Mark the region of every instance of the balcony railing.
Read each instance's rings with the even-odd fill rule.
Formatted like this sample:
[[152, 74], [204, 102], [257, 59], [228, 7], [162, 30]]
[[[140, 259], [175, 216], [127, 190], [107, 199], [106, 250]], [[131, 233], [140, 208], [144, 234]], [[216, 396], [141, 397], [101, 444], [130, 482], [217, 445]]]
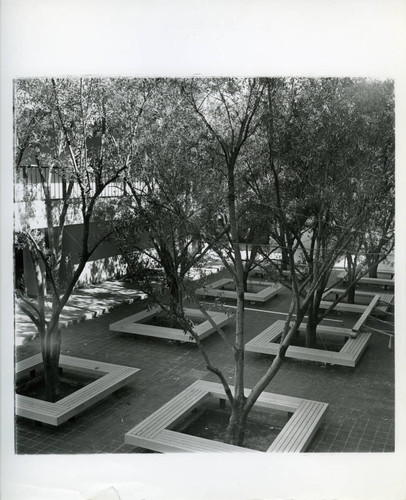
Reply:
[[[19, 168], [16, 174], [14, 192], [14, 198], [15, 202], [20, 202], [30, 200], [45, 200], [45, 195], [40, 174], [36, 166], [25, 166]], [[57, 169], [48, 170], [44, 169], [44, 172], [47, 178], [47, 185], [50, 191], [51, 199], [56, 200], [64, 199], [64, 189], [66, 189], [67, 184], [63, 179], [61, 172]], [[122, 178], [109, 184], [103, 191], [100, 196], [103, 197], [119, 197], [124, 195], [126, 191], [125, 181]], [[81, 195], [79, 185], [75, 184], [72, 191], [71, 198], [79, 198]], [[91, 181], [86, 183], [88, 190], [87, 194], [91, 195], [94, 191], [95, 183]]]

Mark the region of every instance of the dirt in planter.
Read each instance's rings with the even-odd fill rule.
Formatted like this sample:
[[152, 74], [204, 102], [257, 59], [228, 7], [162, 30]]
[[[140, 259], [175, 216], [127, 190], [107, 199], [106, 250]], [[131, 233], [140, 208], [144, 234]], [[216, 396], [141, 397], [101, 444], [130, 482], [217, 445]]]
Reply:
[[[269, 286], [267, 285], [256, 285], [248, 284], [247, 291], [249, 293], [258, 293], [262, 291]], [[219, 290], [232, 291], [236, 291], [235, 284], [233, 283], [228, 283], [230, 284], [226, 284]]]
[[[81, 373], [74, 372], [68, 371], [70, 372], [64, 372], [60, 375], [59, 384], [59, 396], [54, 402], [56, 402], [73, 393], [93, 382], [100, 377], [94, 376], [88, 376]], [[41, 400], [46, 401], [45, 394], [45, 383], [43, 373], [30, 379], [26, 379], [16, 384], [16, 392], [17, 394]]]
[[[280, 432], [288, 420], [287, 412], [277, 411], [265, 411], [253, 409], [250, 415], [247, 424], [245, 442], [245, 447], [258, 451], [266, 451]], [[180, 430], [185, 434], [196, 436], [220, 442], [225, 442], [226, 431], [230, 415], [230, 410], [226, 408], [225, 409], [209, 407], [200, 411], [192, 422]]]
[[[171, 318], [165, 314], [161, 313], [145, 321], [145, 324], [169, 328], [184, 329], [179, 322], [173, 318]], [[193, 317], [191, 319], [196, 326], [206, 321], [205, 318], [197, 318]]]
[[[313, 348], [317, 349], [330, 351], [335, 352], [339, 352], [342, 348], [345, 342], [344, 339], [338, 339], [335, 341], [325, 338], [321, 339], [319, 335], [317, 335], [316, 344]], [[295, 346], [306, 347], [305, 342], [305, 338], [304, 333], [298, 336], [294, 336], [294, 337], [289, 345]]]

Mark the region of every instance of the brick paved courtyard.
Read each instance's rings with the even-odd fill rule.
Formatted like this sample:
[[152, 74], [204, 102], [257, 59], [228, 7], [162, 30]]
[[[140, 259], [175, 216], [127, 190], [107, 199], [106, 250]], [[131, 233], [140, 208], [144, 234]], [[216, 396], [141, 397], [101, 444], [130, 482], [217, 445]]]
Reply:
[[[141, 369], [133, 382], [57, 429], [21, 418], [16, 418], [16, 454], [46, 454], [139, 453], [145, 451], [124, 444], [124, 434], [170, 399], [197, 379], [218, 381], [215, 376], [206, 370], [202, 356], [194, 345], [109, 331], [109, 324], [135, 313], [145, 306], [142, 302], [120, 305], [107, 314], [70, 326], [63, 330], [62, 354], [135, 367]], [[319, 363], [287, 359], [276, 377], [268, 387], [267, 391], [326, 402], [329, 406], [322, 425], [308, 448], [307, 452], [394, 452], [394, 351], [388, 348], [388, 337], [375, 332], [366, 351], [355, 369], [339, 366], [327, 367]], [[246, 320], [247, 342], [277, 319], [283, 319], [289, 300], [289, 292], [285, 289], [264, 306], [247, 305]], [[221, 366], [228, 379], [232, 380], [232, 360], [221, 339], [215, 333], [203, 342], [215, 365]], [[246, 352], [246, 387], [252, 387], [270, 364], [272, 357]], [[35, 339], [16, 347], [16, 358], [20, 360], [40, 352], [39, 341]], [[351, 326], [357, 316], [337, 314], [331, 316], [330, 325]], [[232, 324], [223, 329], [231, 337], [234, 328]], [[376, 328], [382, 327], [372, 319], [367, 324]]]

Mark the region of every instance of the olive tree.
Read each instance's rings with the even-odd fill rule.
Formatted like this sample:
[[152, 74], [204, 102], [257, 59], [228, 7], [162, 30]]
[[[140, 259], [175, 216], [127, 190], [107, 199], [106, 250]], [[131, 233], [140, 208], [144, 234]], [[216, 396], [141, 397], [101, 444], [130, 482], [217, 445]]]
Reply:
[[[28, 249], [35, 273], [36, 298], [29, 298], [20, 293], [18, 297], [20, 307], [36, 326], [39, 335], [45, 376], [46, 399], [53, 402], [58, 398], [59, 386], [58, 368], [61, 344], [60, 316], [87, 263], [96, 249], [108, 236], [108, 232], [100, 229], [92, 234], [91, 224], [106, 217], [111, 209], [108, 199], [102, 199], [103, 192], [111, 185], [115, 186], [116, 195], [120, 195], [121, 176], [127, 168], [140, 132], [136, 127], [149, 93], [143, 81], [130, 88], [126, 80], [72, 79], [45, 79], [41, 80], [19, 80], [15, 86], [15, 126], [16, 134], [15, 167], [17, 173], [26, 162], [33, 162], [38, 182], [34, 193], [32, 183], [23, 184], [24, 202], [19, 213], [20, 223], [16, 233], [17, 244]], [[63, 242], [67, 224], [80, 224], [81, 231], [78, 261], [71, 273], [66, 273]], [[45, 220], [43, 225], [38, 223], [42, 216]], [[58, 195], [55, 194], [55, 182], [58, 186]]]

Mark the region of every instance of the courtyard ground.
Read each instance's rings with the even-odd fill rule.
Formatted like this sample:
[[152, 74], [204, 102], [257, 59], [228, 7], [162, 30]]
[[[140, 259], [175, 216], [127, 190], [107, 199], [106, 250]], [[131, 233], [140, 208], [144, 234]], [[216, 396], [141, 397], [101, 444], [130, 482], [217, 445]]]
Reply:
[[[76, 324], [72, 324], [63, 330], [61, 354], [135, 367], [140, 369], [134, 381], [57, 429], [17, 417], [15, 430], [16, 454], [44, 454], [139, 453], [145, 451], [124, 443], [124, 434], [197, 379], [219, 382], [217, 378], [206, 370], [203, 358], [195, 345], [109, 331], [109, 324], [124, 318], [142, 309], [145, 304], [141, 301], [118, 305], [109, 312]], [[370, 344], [355, 369], [339, 366], [327, 367], [321, 363], [293, 360], [286, 360], [276, 377], [268, 387], [267, 391], [330, 403], [323, 422], [308, 448], [307, 452], [394, 452], [394, 351], [389, 349], [387, 336], [374, 332]], [[247, 304], [246, 319], [246, 342], [250, 340], [277, 319], [283, 319], [289, 303], [289, 290], [284, 290], [265, 305]], [[230, 382], [233, 376], [232, 357], [217, 334], [213, 334], [203, 342], [215, 366], [221, 367]], [[265, 371], [273, 358], [269, 356], [246, 352], [246, 387], [252, 387]], [[103, 302], [111, 304], [122, 286], [113, 281], [98, 286], [99, 296], [93, 291], [93, 308], [95, 301], [101, 310]], [[16, 361], [40, 352], [39, 339], [16, 343]], [[350, 326], [355, 323], [358, 315], [338, 314], [330, 315], [329, 325]], [[233, 329], [233, 324], [223, 327], [227, 335], [232, 337]], [[380, 323], [369, 320], [367, 324], [381, 329]], [[128, 302], [127, 291], [121, 298], [121, 302]], [[232, 310], [233, 300], [224, 302]]]

